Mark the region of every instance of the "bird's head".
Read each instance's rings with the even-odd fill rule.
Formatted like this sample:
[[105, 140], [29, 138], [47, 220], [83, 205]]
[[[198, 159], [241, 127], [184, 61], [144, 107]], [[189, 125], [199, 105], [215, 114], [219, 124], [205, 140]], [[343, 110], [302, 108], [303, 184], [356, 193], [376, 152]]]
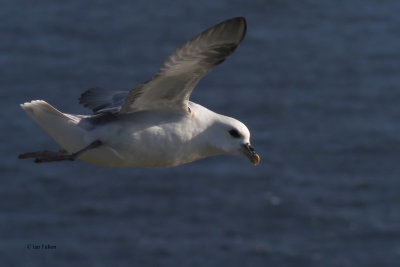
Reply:
[[260, 156], [256, 153], [254, 148], [250, 144], [250, 133], [247, 127], [241, 122], [233, 118], [225, 116], [219, 115], [213, 126], [213, 131], [214, 135], [219, 138], [213, 139], [212, 145], [222, 153], [232, 155], [243, 156], [249, 159], [254, 165], [258, 165], [260, 161]]

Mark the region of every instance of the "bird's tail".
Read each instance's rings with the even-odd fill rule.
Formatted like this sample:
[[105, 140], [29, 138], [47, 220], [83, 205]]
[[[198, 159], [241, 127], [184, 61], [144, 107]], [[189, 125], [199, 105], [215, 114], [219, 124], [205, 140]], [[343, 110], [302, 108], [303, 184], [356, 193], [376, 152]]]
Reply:
[[78, 125], [80, 118], [69, 114], [64, 114], [43, 100], [35, 100], [21, 104], [21, 106], [31, 118], [39, 124], [53, 139], [65, 149], [70, 152], [76, 151], [85, 146], [84, 137], [85, 130]]

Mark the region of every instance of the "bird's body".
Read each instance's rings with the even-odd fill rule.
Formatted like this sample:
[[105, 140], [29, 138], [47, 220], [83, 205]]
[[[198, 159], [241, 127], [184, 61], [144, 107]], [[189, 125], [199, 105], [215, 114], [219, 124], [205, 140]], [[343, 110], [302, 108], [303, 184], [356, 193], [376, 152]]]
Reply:
[[243, 18], [236, 18], [217, 25], [204, 32], [174, 52], [166, 62], [154, 79], [127, 92], [118, 92], [92, 88], [81, 95], [80, 102], [94, 111], [93, 115], [74, 115], [62, 113], [44, 101], [38, 100], [20, 105], [50, 136], [52, 136], [67, 152], [35, 152], [21, 155], [22, 158], [35, 157], [37, 162], [80, 159], [87, 162], [104, 166], [123, 167], [170, 167], [190, 162], [205, 157], [221, 154], [246, 155], [253, 163], [258, 164], [259, 157], [250, 146], [250, 133], [244, 124], [235, 119], [218, 114], [198, 104], [188, 101], [191, 92], [199, 79], [207, 73], [214, 65], [218, 64], [231, 54], [243, 37], [245, 30], [245, 22]]

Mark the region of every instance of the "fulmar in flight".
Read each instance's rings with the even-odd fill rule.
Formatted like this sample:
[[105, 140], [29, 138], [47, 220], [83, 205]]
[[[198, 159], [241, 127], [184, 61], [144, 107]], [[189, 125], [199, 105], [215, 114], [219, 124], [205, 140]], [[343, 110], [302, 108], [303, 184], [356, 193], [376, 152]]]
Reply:
[[244, 37], [246, 30], [246, 20], [242, 17], [237, 17], [223, 22], [206, 30], [187, 42], [172, 53], [152, 80], [127, 91], [113, 91], [96, 88], [87, 90], [80, 97], [80, 103], [94, 111], [92, 115], [74, 115], [61, 112], [43, 100], [35, 100], [21, 105], [28, 115], [42, 127], [64, 149], [59, 151], [43, 151], [20, 154], [19, 158], [34, 158], [37, 163], [80, 159], [93, 164], [117, 167], [168, 167], [175, 166], [211, 156], [223, 154], [243, 156], [247, 158], [256, 166], [261, 159], [250, 144], [250, 132], [243, 123], [233, 118], [218, 114], [189, 100], [191, 92], [202, 77], [232, 54]]

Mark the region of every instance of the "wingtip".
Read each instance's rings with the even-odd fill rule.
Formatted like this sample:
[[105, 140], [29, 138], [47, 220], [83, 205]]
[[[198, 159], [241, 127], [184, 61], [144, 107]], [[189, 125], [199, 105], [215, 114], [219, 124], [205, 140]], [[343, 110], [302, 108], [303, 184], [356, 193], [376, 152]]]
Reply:
[[246, 18], [242, 16], [239, 16], [232, 19], [236, 19], [242, 21], [245, 25], [247, 23], [246, 20]]
[[241, 20], [245, 22], [246, 22], [246, 18], [243, 16], [236, 16], [238, 17], [234, 17], [230, 19], [225, 20], [228, 21], [237, 20]]
[[246, 34], [247, 30], [247, 22], [245, 18], [246, 17], [238, 17], [238, 18], [243, 24], [244, 29], [243, 30], [243, 34], [241, 39], [240, 42], [243, 40]]
[[246, 18], [242, 16], [237, 16], [239, 17], [233, 17], [235, 18], [228, 19], [220, 23], [219, 25], [224, 24], [231, 24], [235, 25], [235, 28], [240, 29], [242, 26], [242, 34], [240, 40], [237, 42], [239, 43], [243, 40], [246, 34], [247, 30], [247, 23]]

